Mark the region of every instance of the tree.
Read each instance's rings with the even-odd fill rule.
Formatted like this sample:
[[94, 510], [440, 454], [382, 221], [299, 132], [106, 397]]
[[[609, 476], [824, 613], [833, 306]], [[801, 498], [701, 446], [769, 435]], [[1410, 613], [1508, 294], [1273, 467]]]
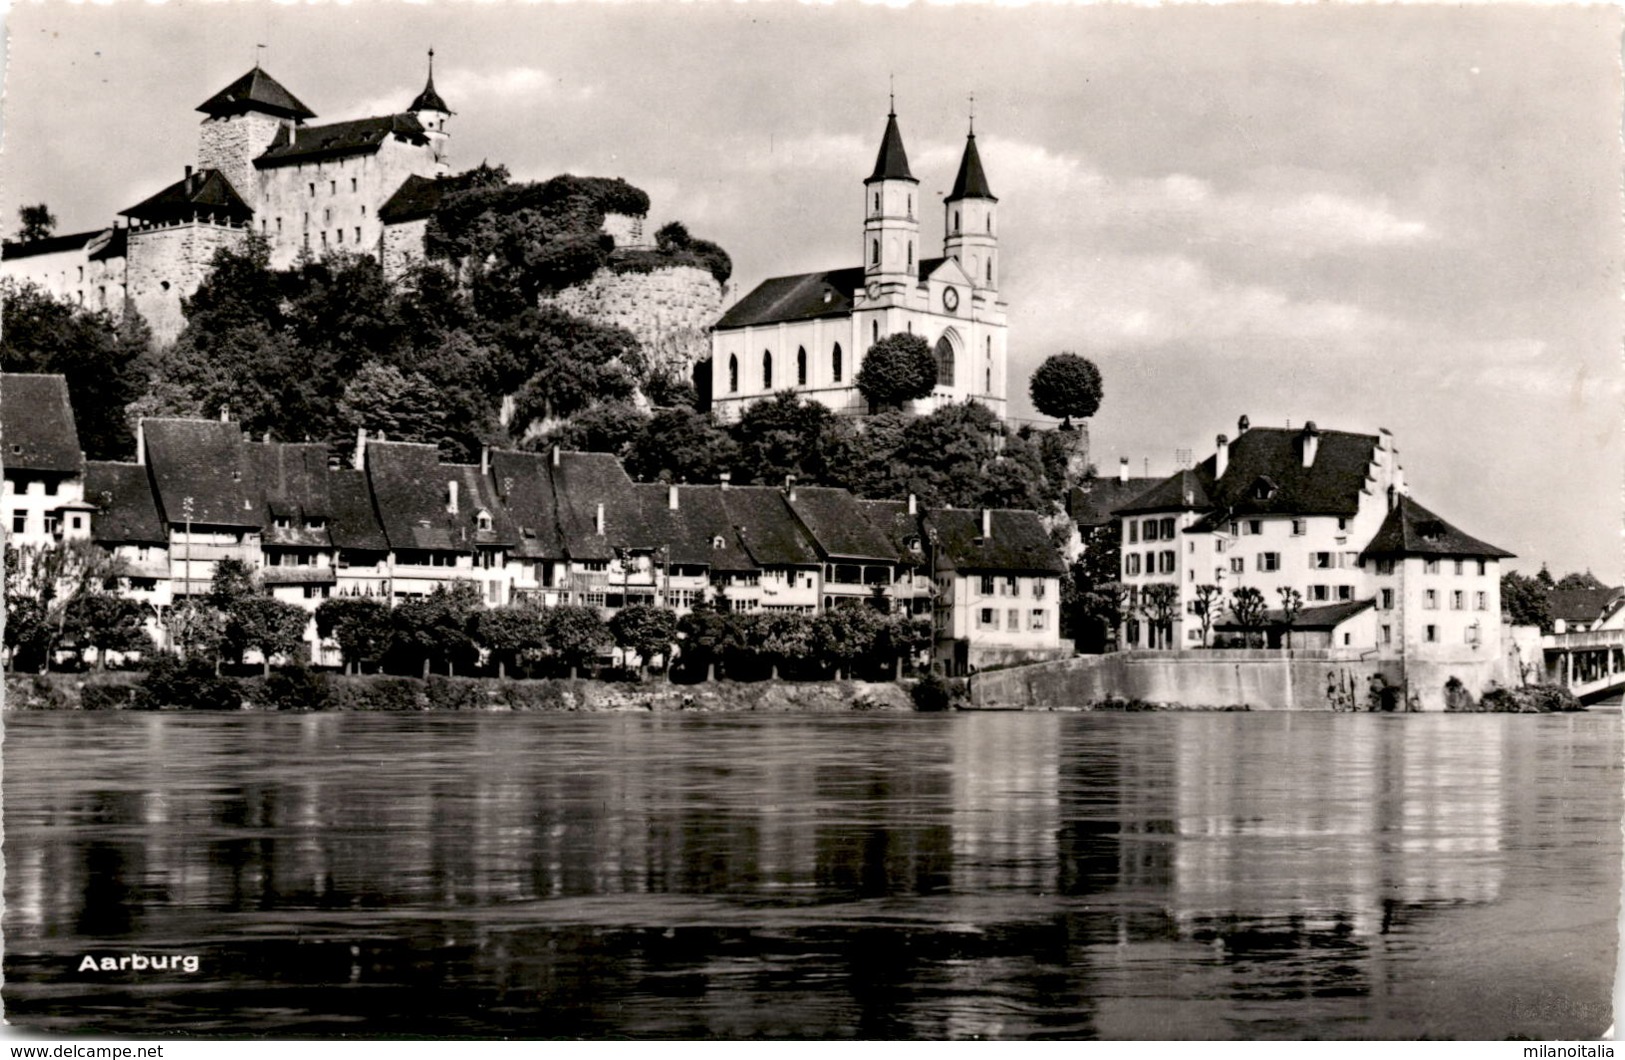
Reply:
[[597, 609], [589, 606], [565, 605], [548, 610], [547, 639], [554, 656], [569, 669], [569, 675], [574, 679], [579, 668], [588, 665], [610, 649], [614, 642]]
[[394, 628], [391, 654], [403, 665], [419, 665], [422, 676], [427, 677], [434, 661], [441, 661], [449, 674], [454, 676], [460, 663], [466, 672], [472, 669], [478, 658], [478, 647], [473, 635], [475, 616], [483, 607], [479, 588], [474, 582], [458, 581], [438, 586], [428, 596], [403, 602], [393, 610]]
[[1208, 583], [1195, 586], [1193, 605], [1194, 612], [1201, 622], [1201, 645], [1206, 648], [1213, 620], [1222, 602], [1223, 590], [1220, 586]]
[[814, 617], [811, 632], [814, 654], [831, 667], [837, 680], [867, 663], [876, 661], [877, 647], [883, 647], [882, 634], [887, 618], [868, 606], [842, 606], [833, 608]]
[[759, 642], [761, 654], [771, 662], [770, 677], [779, 677], [782, 670], [796, 668], [804, 664], [812, 655], [812, 618], [798, 612], [765, 612], [760, 615]]
[[1061, 636], [1073, 639], [1080, 652], [1103, 652], [1123, 619], [1119, 606], [1118, 581], [1121, 570], [1121, 528], [1116, 522], [1100, 526], [1081, 528], [1082, 552], [1062, 579], [1061, 594]]
[[640, 675], [645, 675], [650, 662], [658, 653], [669, 669], [669, 657], [672, 643], [677, 639], [678, 625], [675, 613], [669, 609], [643, 605], [634, 605], [620, 610], [609, 621], [609, 630], [619, 646], [636, 652], [639, 658]]
[[891, 334], [880, 339], [867, 350], [855, 381], [858, 388], [873, 409], [890, 407], [899, 408], [907, 401], [927, 397], [933, 392], [937, 382], [937, 364], [929, 346], [922, 337], [906, 332]]
[[69, 606], [65, 634], [76, 643], [82, 658], [87, 651], [96, 650], [96, 670], [104, 669], [108, 652], [132, 653], [149, 653], [154, 647], [146, 626], [147, 611], [138, 601], [103, 592], [81, 596]]
[[708, 682], [717, 677], [717, 665], [730, 645], [736, 641], [736, 633], [726, 597], [719, 594], [716, 599], [700, 598], [689, 611], [678, 620], [678, 634], [682, 648], [681, 657], [686, 671], [693, 667], [705, 666], [704, 680]]
[[55, 544], [12, 546], [5, 548], [5, 600], [6, 604], [5, 645], [10, 651], [10, 663], [14, 668], [20, 660], [45, 672], [63, 640], [71, 611], [82, 599], [108, 591], [104, 588], [122, 575], [122, 564], [99, 546], [88, 540], [77, 539]]
[[1535, 626], [1544, 634], [1552, 632], [1554, 625], [1547, 588], [1540, 583], [1538, 577], [1530, 577], [1508, 570], [1501, 576], [1501, 599], [1503, 612], [1514, 625]]
[[1230, 610], [1235, 621], [1243, 630], [1246, 641], [1250, 647], [1252, 632], [1263, 630], [1265, 622], [1266, 601], [1262, 591], [1252, 587], [1238, 587], [1230, 592]]
[[1554, 588], [1558, 590], [1600, 590], [1608, 588], [1587, 569], [1584, 573], [1572, 572], [1565, 575], [1555, 583]]
[[268, 675], [272, 656], [294, 657], [302, 647], [310, 615], [298, 605], [263, 594], [240, 597], [225, 614], [224, 641], [229, 651], [240, 661], [245, 652], [251, 650], [259, 652], [262, 658], [262, 672]]
[[1291, 649], [1291, 631], [1298, 617], [1302, 610], [1304, 601], [1301, 593], [1293, 587], [1278, 587], [1277, 591], [1281, 600], [1285, 633], [1285, 647]]
[[660, 409], [643, 423], [640, 430], [628, 443], [625, 461], [627, 473], [641, 481], [667, 480], [674, 482], [710, 483], [718, 481], [720, 474], [739, 464], [739, 447], [728, 433], [716, 425], [709, 415], [685, 408]]
[[739, 451], [736, 480], [771, 485], [782, 483], [786, 475], [795, 474], [799, 480], [812, 483], [828, 481], [831, 454], [835, 439], [851, 427], [840, 422], [826, 406], [815, 402], [803, 402], [791, 391], [777, 393], [772, 400], [755, 403], [743, 413], [733, 432]]
[[624, 459], [637, 441], [645, 435], [649, 420], [648, 415], [630, 403], [617, 401], [591, 405], [574, 415], [557, 429], [543, 436], [537, 448], [550, 449], [555, 445], [567, 451], [611, 453]]
[[1161, 639], [1162, 647], [1178, 649], [1179, 645], [1172, 642], [1172, 620], [1178, 612], [1180, 596], [1179, 587], [1174, 583], [1159, 582], [1145, 586], [1140, 595], [1140, 610], [1147, 618], [1149, 628], [1155, 632], [1154, 639]]
[[548, 617], [546, 611], [527, 603], [518, 603], [481, 611], [476, 617], [475, 637], [497, 663], [499, 677], [506, 677], [509, 664], [527, 667], [544, 658], [548, 649]]
[[1549, 590], [1555, 587], [1554, 582], [1547, 565], [1544, 562], [1535, 577], [1535, 581], [1539, 583], [1543, 588]]
[[18, 239], [21, 243], [31, 243], [46, 239], [52, 235], [57, 224], [57, 219], [50, 211], [47, 204], [39, 203], [32, 205], [26, 205], [19, 208], [20, 225]]
[[345, 668], [359, 674], [365, 662], [378, 662], [387, 655], [391, 646], [392, 623], [389, 607], [380, 600], [370, 597], [337, 596], [324, 600], [317, 608], [315, 614], [318, 635], [323, 638], [332, 638], [337, 642]]
[[1062, 430], [1072, 430], [1071, 417], [1085, 419], [1093, 416], [1100, 406], [1102, 395], [1102, 383], [1099, 371], [1092, 362], [1070, 351], [1050, 356], [1030, 378], [1029, 391], [1034, 408], [1044, 415], [1063, 418]]
[[437, 444], [449, 433], [448, 412], [441, 404], [441, 391], [419, 372], [403, 374], [398, 368], [370, 360], [360, 367], [344, 386], [337, 408], [338, 422], [347, 436], [353, 436], [358, 429], [365, 429], [374, 436], [382, 435], [393, 441], [425, 442]]

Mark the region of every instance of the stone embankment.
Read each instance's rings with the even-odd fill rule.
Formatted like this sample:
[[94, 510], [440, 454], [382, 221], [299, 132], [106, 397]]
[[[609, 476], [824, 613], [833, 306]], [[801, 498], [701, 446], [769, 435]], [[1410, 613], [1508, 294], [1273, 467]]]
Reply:
[[[323, 674], [294, 680], [280, 676], [224, 679], [229, 692], [224, 703], [251, 710], [307, 709], [377, 712], [461, 711], [510, 712], [682, 712], [835, 713], [853, 711], [908, 711], [914, 708], [903, 684], [854, 681], [804, 682], [773, 681], [743, 682], [720, 681], [690, 686], [653, 681], [644, 684], [582, 680], [504, 680], [492, 678], [412, 678]], [[174, 709], [154, 702], [141, 686], [142, 673], [108, 673], [96, 674], [5, 675], [5, 710], [85, 710]]]

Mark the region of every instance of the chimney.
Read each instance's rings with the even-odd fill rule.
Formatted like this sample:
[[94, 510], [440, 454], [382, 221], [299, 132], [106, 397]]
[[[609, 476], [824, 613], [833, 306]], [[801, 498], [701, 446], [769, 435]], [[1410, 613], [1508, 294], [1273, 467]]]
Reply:
[[1238, 435], [1246, 432], [1250, 427], [1250, 420], [1247, 415], [1242, 415], [1238, 421]]
[[1308, 421], [1305, 425], [1301, 436], [1302, 440], [1302, 460], [1304, 468], [1309, 468], [1313, 466], [1318, 451], [1319, 437], [1320, 433], [1314, 421]]
[[787, 474], [785, 480], [784, 491], [789, 501], [796, 501], [796, 482], [794, 474]]
[[719, 474], [719, 481], [720, 489], [724, 491], [728, 489], [731, 482], [731, 472], [724, 471]]
[[1127, 484], [1129, 477], [1129, 459], [1125, 456], [1120, 458], [1118, 477], [1120, 483]]
[[189, 164], [184, 166], [184, 183], [187, 190], [191, 190], [193, 171], [193, 167]]
[[981, 534], [982, 538], [990, 540], [992, 538], [991, 515], [991, 509], [983, 508], [981, 514]]
[[136, 452], [135, 457], [137, 465], [145, 465], [144, 422], [145, 416], [140, 416], [137, 421], [135, 436], [135, 444]]
[[490, 459], [491, 455], [489, 446], [482, 445], [480, 457], [480, 472], [483, 477], [490, 473]]
[[560, 466], [560, 446], [554, 445], [551, 451], [551, 460], [552, 466], [556, 468]]
[[219, 413], [219, 418], [220, 422], [229, 422], [230, 416], [229, 403], [224, 403], [220, 406]]
[[265, 444], [269, 444], [272, 439], [272, 432], [268, 429], [262, 433], [262, 442]]
[[367, 430], [362, 427], [357, 429], [357, 437], [353, 460], [354, 469], [361, 470], [365, 468], [365, 455], [367, 439]]
[[907, 500], [907, 511], [910, 516], [916, 516], [918, 513], [916, 494], [910, 493]]
[[459, 512], [458, 497], [458, 482], [455, 480], [448, 480], [448, 497], [447, 510], [450, 515], [457, 515]]
[[595, 522], [595, 533], [598, 535], [604, 535], [605, 519], [605, 511], [604, 504], [600, 502], [596, 505]]
[[668, 485], [668, 508], [674, 511], [679, 509], [679, 494], [677, 484], [673, 483]]
[[1229, 441], [1226, 435], [1221, 433], [1216, 437], [1215, 464], [1214, 478], [1220, 478], [1224, 475], [1228, 465], [1229, 447]]

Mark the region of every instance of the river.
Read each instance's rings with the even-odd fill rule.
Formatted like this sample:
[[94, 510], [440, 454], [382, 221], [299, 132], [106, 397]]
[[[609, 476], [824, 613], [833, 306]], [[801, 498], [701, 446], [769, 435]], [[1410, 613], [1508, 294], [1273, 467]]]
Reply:
[[[5, 1016], [49, 1032], [605, 1037], [1573, 1037], [1599, 1034], [1610, 1022], [1621, 864], [1621, 716], [1076, 713], [797, 716], [11, 713], [5, 717]], [[197, 956], [197, 971], [83, 970], [84, 956]]]

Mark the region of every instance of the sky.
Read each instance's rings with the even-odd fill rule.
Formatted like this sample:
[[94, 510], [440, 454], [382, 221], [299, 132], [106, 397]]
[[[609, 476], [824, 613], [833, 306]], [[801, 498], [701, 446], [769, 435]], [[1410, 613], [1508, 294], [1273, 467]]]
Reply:
[[[401, 110], [423, 85], [427, 48], [436, 49], [436, 84], [451, 108], [453, 166], [503, 162], [521, 180], [570, 173], [623, 177], [650, 193], [652, 225], [675, 219], [727, 248], [736, 266], [729, 302], [767, 277], [860, 263], [862, 191], [884, 128], [890, 84], [911, 166], [927, 202], [950, 190], [973, 102], [978, 145], [1000, 211], [1002, 291], [1009, 307], [1013, 415], [1031, 417], [1026, 378], [1047, 355], [1072, 350], [1100, 366], [1106, 398], [1090, 425], [1093, 460], [1108, 475], [1128, 456], [1134, 474], [1171, 472], [1181, 448], [1202, 459], [1244, 413], [1255, 424], [1394, 433], [1414, 498], [1469, 533], [1517, 553], [1520, 569], [1587, 570], [1621, 583], [1622, 469], [1621, 10], [1599, 6], [1025, 6], [756, 2], [142, 3], [25, 4], [10, 9], [0, 171], [6, 233], [22, 203], [48, 202], [64, 232], [95, 228], [178, 177], [195, 156], [198, 104], [260, 61], [324, 121]], [[941, 211], [925, 211], [926, 246], [941, 237]]]

